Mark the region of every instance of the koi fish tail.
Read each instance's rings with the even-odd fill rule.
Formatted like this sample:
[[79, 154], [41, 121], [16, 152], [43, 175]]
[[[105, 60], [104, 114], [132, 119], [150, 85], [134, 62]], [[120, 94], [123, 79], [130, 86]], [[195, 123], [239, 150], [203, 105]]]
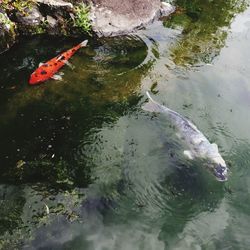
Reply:
[[85, 40], [79, 44], [80, 46], [81, 47], [85, 47], [87, 45], [88, 41], [89, 40]]

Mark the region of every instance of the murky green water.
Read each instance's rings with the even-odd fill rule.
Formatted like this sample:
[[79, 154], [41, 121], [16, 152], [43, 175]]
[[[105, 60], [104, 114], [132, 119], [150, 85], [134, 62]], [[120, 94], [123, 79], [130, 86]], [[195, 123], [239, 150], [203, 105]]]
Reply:
[[[52, 81], [31, 88], [27, 83], [30, 73], [42, 62], [77, 44], [80, 40], [58, 39], [43, 37], [25, 38], [8, 52], [0, 56], [0, 249], [11, 249], [161, 249], [249, 249], [250, 191], [250, 118], [249, 114], [250, 102], [250, 10], [243, 2], [227, 1], [212, 2], [206, 1], [176, 1], [182, 7], [169, 19], [158, 22], [132, 36], [106, 39], [90, 39], [88, 47], [79, 51], [71, 60], [76, 69], [63, 68], [64, 75], [63, 82]], [[165, 117], [161, 115], [151, 115], [140, 108], [146, 100], [145, 90], [151, 90], [155, 99], [191, 119], [211, 142], [216, 142], [223, 157], [228, 164], [231, 172], [227, 183], [219, 183], [204, 168], [204, 162], [187, 160], [182, 153], [184, 149]]]

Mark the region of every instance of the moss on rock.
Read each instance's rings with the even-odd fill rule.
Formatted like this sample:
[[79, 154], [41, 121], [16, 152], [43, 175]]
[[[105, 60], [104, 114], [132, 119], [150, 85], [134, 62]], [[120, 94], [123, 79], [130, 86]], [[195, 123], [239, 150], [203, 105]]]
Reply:
[[[126, 5], [122, 4], [123, 0], [0, 0], [1, 5], [0, 9], [3, 13], [0, 23], [0, 37], [2, 38], [0, 44], [0, 51], [9, 47], [11, 40], [12, 44], [17, 33], [12, 31], [17, 29], [19, 34], [30, 35], [46, 33], [46, 34], [64, 36], [79, 36], [85, 33], [90, 35], [93, 31], [99, 36], [115, 36], [121, 34], [126, 34], [133, 31], [134, 29], [143, 27], [160, 15], [172, 12], [172, 7], [167, 4], [163, 5], [160, 0], [127, 0]], [[8, 28], [10, 25], [11, 29]]]
[[14, 44], [16, 37], [16, 27], [15, 23], [11, 21], [8, 17], [6, 13], [4, 13], [0, 12], [0, 53], [6, 50]]

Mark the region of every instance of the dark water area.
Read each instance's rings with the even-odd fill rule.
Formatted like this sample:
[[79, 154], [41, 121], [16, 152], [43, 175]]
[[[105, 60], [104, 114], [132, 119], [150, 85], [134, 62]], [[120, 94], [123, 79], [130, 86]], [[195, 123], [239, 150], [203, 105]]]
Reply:
[[[250, 11], [246, 1], [191, 1], [177, 1], [178, 8], [175, 14], [129, 36], [106, 38], [83, 37], [79, 39], [57, 38], [42, 36], [23, 39], [0, 57], [0, 249], [181, 249], [249, 249], [250, 189], [250, 135], [249, 131], [250, 123], [250, 61], [249, 57], [250, 43]], [[218, 144], [220, 153], [230, 168], [229, 180], [224, 183], [218, 182], [205, 167], [206, 159], [188, 160], [183, 154], [185, 147], [176, 136], [176, 132], [166, 116], [147, 112], [141, 108], [146, 101], [146, 91], [151, 91], [154, 99], [192, 120], [210, 141]], [[79, 43], [85, 39], [89, 40], [88, 46], [79, 50], [70, 60], [75, 69], [66, 66], [61, 70], [64, 74], [62, 81], [51, 80], [36, 86], [28, 86], [29, 75], [36, 69], [40, 62], [44, 62]]]

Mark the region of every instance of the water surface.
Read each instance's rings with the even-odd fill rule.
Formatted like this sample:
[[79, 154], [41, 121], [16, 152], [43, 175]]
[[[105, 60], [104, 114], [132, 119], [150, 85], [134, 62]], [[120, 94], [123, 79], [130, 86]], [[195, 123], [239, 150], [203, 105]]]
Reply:
[[[50, 81], [31, 88], [27, 83], [30, 73], [40, 64], [81, 41], [74, 39], [44, 37], [24, 38], [9, 51], [0, 57], [0, 220], [0, 249], [206, 249], [248, 249], [250, 244], [249, 236], [250, 202], [250, 172], [249, 168], [250, 158], [250, 114], [250, 61], [248, 53], [250, 49], [250, 10], [244, 2], [224, 2], [194, 1], [188, 5], [185, 1], [176, 1], [180, 7], [172, 17], [155, 23], [131, 36], [106, 39], [90, 39], [88, 47], [79, 51], [71, 60], [75, 70], [65, 67], [63, 81]], [[220, 183], [205, 169], [203, 160], [188, 161], [183, 155], [184, 146], [178, 139], [173, 128], [165, 116], [145, 112], [140, 108], [146, 100], [146, 90], [151, 90], [153, 98], [187, 117], [194, 122], [210, 141], [218, 144], [220, 152], [230, 168], [230, 176], [227, 183]]]

